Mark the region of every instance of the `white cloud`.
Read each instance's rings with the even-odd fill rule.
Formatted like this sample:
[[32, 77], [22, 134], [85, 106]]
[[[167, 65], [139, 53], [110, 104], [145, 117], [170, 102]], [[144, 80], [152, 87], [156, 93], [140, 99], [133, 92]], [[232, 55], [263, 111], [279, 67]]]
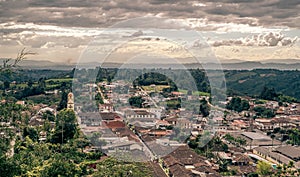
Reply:
[[250, 37], [242, 38], [238, 39], [222, 40], [213, 42], [212, 45], [213, 47], [226, 46], [262, 46], [266, 47], [277, 46], [293, 46], [296, 42], [298, 38], [296, 37], [292, 38], [284, 36], [282, 33], [273, 32], [269, 32], [267, 33], [263, 33], [258, 35], [254, 35]]

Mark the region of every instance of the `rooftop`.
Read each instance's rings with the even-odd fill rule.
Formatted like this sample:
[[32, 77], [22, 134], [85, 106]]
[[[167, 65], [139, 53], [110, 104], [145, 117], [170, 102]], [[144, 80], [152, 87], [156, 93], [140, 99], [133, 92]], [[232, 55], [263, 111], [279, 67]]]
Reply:
[[263, 134], [254, 132], [243, 132], [242, 135], [247, 137], [253, 140], [258, 140], [262, 141], [264, 140], [269, 141], [273, 140], [271, 138]]
[[300, 157], [300, 149], [299, 147], [291, 146], [283, 146], [276, 148], [276, 151], [290, 158], [295, 159], [299, 159]]

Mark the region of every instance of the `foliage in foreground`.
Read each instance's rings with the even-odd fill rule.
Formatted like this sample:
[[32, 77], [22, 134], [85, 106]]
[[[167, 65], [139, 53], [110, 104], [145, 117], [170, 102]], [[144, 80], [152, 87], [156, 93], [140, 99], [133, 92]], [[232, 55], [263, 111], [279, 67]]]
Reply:
[[102, 161], [97, 165], [97, 169], [98, 171], [94, 174], [92, 175], [95, 177], [118, 177], [122, 176], [135, 177], [144, 177], [151, 176], [149, 170], [144, 163], [134, 162], [125, 162], [119, 161], [113, 158], [108, 158], [103, 161]]

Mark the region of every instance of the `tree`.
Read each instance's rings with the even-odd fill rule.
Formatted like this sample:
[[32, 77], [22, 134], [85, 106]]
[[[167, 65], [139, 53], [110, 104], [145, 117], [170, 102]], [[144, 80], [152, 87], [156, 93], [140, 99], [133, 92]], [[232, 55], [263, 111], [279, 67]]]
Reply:
[[33, 85], [35, 83], [31, 80], [30, 79], [27, 83], [27, 85], [30, 89]]
[[168, 100], [166, 101], [167, 109], [167, 110], [172, 109], [179, 109], [181, 106], [181, 100], [179, 97], [178, 99], [174, 100], [176, 99], [172, 100]]
[[26, 127], [25, 129], [24, 127], [23, 136], [24, 137], [28, 136], [31, 140], [36, 141], [38, 140], [38, 134], [37, 130], [33, 127]]
[[259, 161], [257, 165], [257, 173], [263, 176], [266, 176], [271, 174], [272, 166], [268, 163], [264, 161]]
[[243, 100], [239, 97], [233, 97], [230, 102], [226, 105], [226, 108], [232, 110], [239, 112], [242, 112], [244, 110], [248, 110], [250, 107], [249, 102], [245, 100]]
[[19, 63], [26, 59], [28, 55], [35, 55], [36, 53], [30, 51], [26, 51], [26, 49], [24, 48], [19, 52], [21, 53], [18, 53], [16, 58], [14, 59], [8, 58], [10, 59], [5, 59], [2, 66], [0, 66], [0, 73], [4, 71], [10, 70], [14, 69], [19, 66]]
[[38, 81], [38, 86], [41, 87], [39, 88], [43, 90], [47, 87], [46, 86], [45, 78], [40, 78]]
[[270, 136], [272, 139], [272, 145], [273, 147], [274, 138], [276, 137], [275, 134], [272, 133]]
[[84, 137], [81, 137], [76, 139], [72, 142], [74, 143], [76, 147], [80, 148], [83, 153], [84, 148], [90, 145], [91, 144], [89, 140], [88, 139]]
[[258, 177], [260, 176], [256, 173], [251, 173], [246, 176], [248, 177]]
[[228, 170], [229, 161], [225, 159], [223, 159], [225, 160], [221, 159], [219, 160], [218, 161], [219, 167], [219, 171], [222, 172], [227, 172]]
[[149, 170], [144, 163], [132, 162], [117, 161], [116, 159], [112, 158], [108, 158], [103, 161], [99, 162], [97, 166], [97, 172], [93, 174], [93, 176], [100, 177], [109, 177], [107, 176], [114, 177], [124, 176], [129, 177], [147, 177], [151, 176]]
[[41, 173], [41, 177], [48, 177], [67, 176], [81, 176], [81, 169], [72, 161], [59, 154], [58, 154], [54, 156], [56, 157], [50, 159], [50, 163], [47, 165], [46, 165], [44, 169]]
[[99, 104], [103, 104], [104, 102], [102, 97], [100, 93], [99, 92], [95, 95], [95, 99], [97, 103], [97, 106]]
[[275, 116], [274, 112], [271, 110], [271, 109], [260, 106], [257, 106], [252, 109], [256, 112], [257, 116], [259, 116], [267, 118], [271, 118]]
[[142, 108], [143, 103], [145, 100], [140, 96], [134, 96], [129, 98], [129, 103], [130, 105], [135, 107]]
[[51, 111], [47, 110], [43, 113], [42, 117], [43, 119], [51, 121], [55, 121], [55, 116]]
[[78, 132], [76, 116], [73, 110], [69, 109], [63, 109], [57, 114], [55, 128], [54, 134], [52, 140], [52, 142], [57, 143], [62, 143], [74, 138], [75, 134]]
[[10, 88], [10, 82], [8, 81], [4, 81], [3, 85], [4, 83], [4, 88], [5, 90]]
[[202, 99], [200, 102], [200, 106], [199, 111], [201, 112], [198, 112], [204, 116], [202, 117], [207, 117], [209, 114], [210, 108], [207, 101], [205, 100], [207, 99]]
[[7, 158], [4, 154], [2, 155], [1, 153], [0, 158], [0, 177], [10, 177], [17, 176], [18, 172], [19, 174], [20, 168], [20, 167], [15, 165], [13, 161], [12, 160], [12, 159]]
[[57, 110], [61, 110], [65, 108], [67, 108], [67, 104], [68, 96], [67, 92], [63, 91], [62, 90], [61, 100], [58, 106]]
[[274, 88], [269, 88], [265, 86], [265, 88], [264, 86], [262, 92], [261, 92], [259, 97], [262, 99], [269, 100], [275, 100], [278, 96], [278, 94], [276, 93]]

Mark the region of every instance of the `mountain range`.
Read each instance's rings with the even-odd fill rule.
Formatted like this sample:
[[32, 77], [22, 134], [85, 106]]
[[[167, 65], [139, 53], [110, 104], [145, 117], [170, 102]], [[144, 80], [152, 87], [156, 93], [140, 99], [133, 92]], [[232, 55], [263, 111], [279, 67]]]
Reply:
[[[272, 60], [252, 61], [248, 61], [236, 59], [231, 59], [227, 60], [221, 60], [221, 66], [216, 63], [208, 63], [210, 62], [200, 64], [198, 63], [190, 63], [184, 64], [184, 68], [198, 68], [213, 69], [236, 70], [241, 70], [264, 69], [268, 69], [291, 70], [300, 70], [300, 60], [294, 59], [280, 59]], [[64, 70], [68, 70], [76, 67], [79, 68], [93, 68], [101, 64], [97, 62], [79, 63], [81, 64], [71, 63], [61, 63], [44, 60], [25, 60], [20, 63], [20, 67], [27, 69], [43, 69]], [[144, 64], [127, 64], [127, 67], [130, 66], [130, 68], [146, 68], [150, 67], [163, 68], [182, 68], [182, 66], [175, 64]], [[101, 66], [114, 68], [123, 66], [119, 63], [106, 63]], [[3, 63], [4, 59], [0, 59], [0, 63]]]

